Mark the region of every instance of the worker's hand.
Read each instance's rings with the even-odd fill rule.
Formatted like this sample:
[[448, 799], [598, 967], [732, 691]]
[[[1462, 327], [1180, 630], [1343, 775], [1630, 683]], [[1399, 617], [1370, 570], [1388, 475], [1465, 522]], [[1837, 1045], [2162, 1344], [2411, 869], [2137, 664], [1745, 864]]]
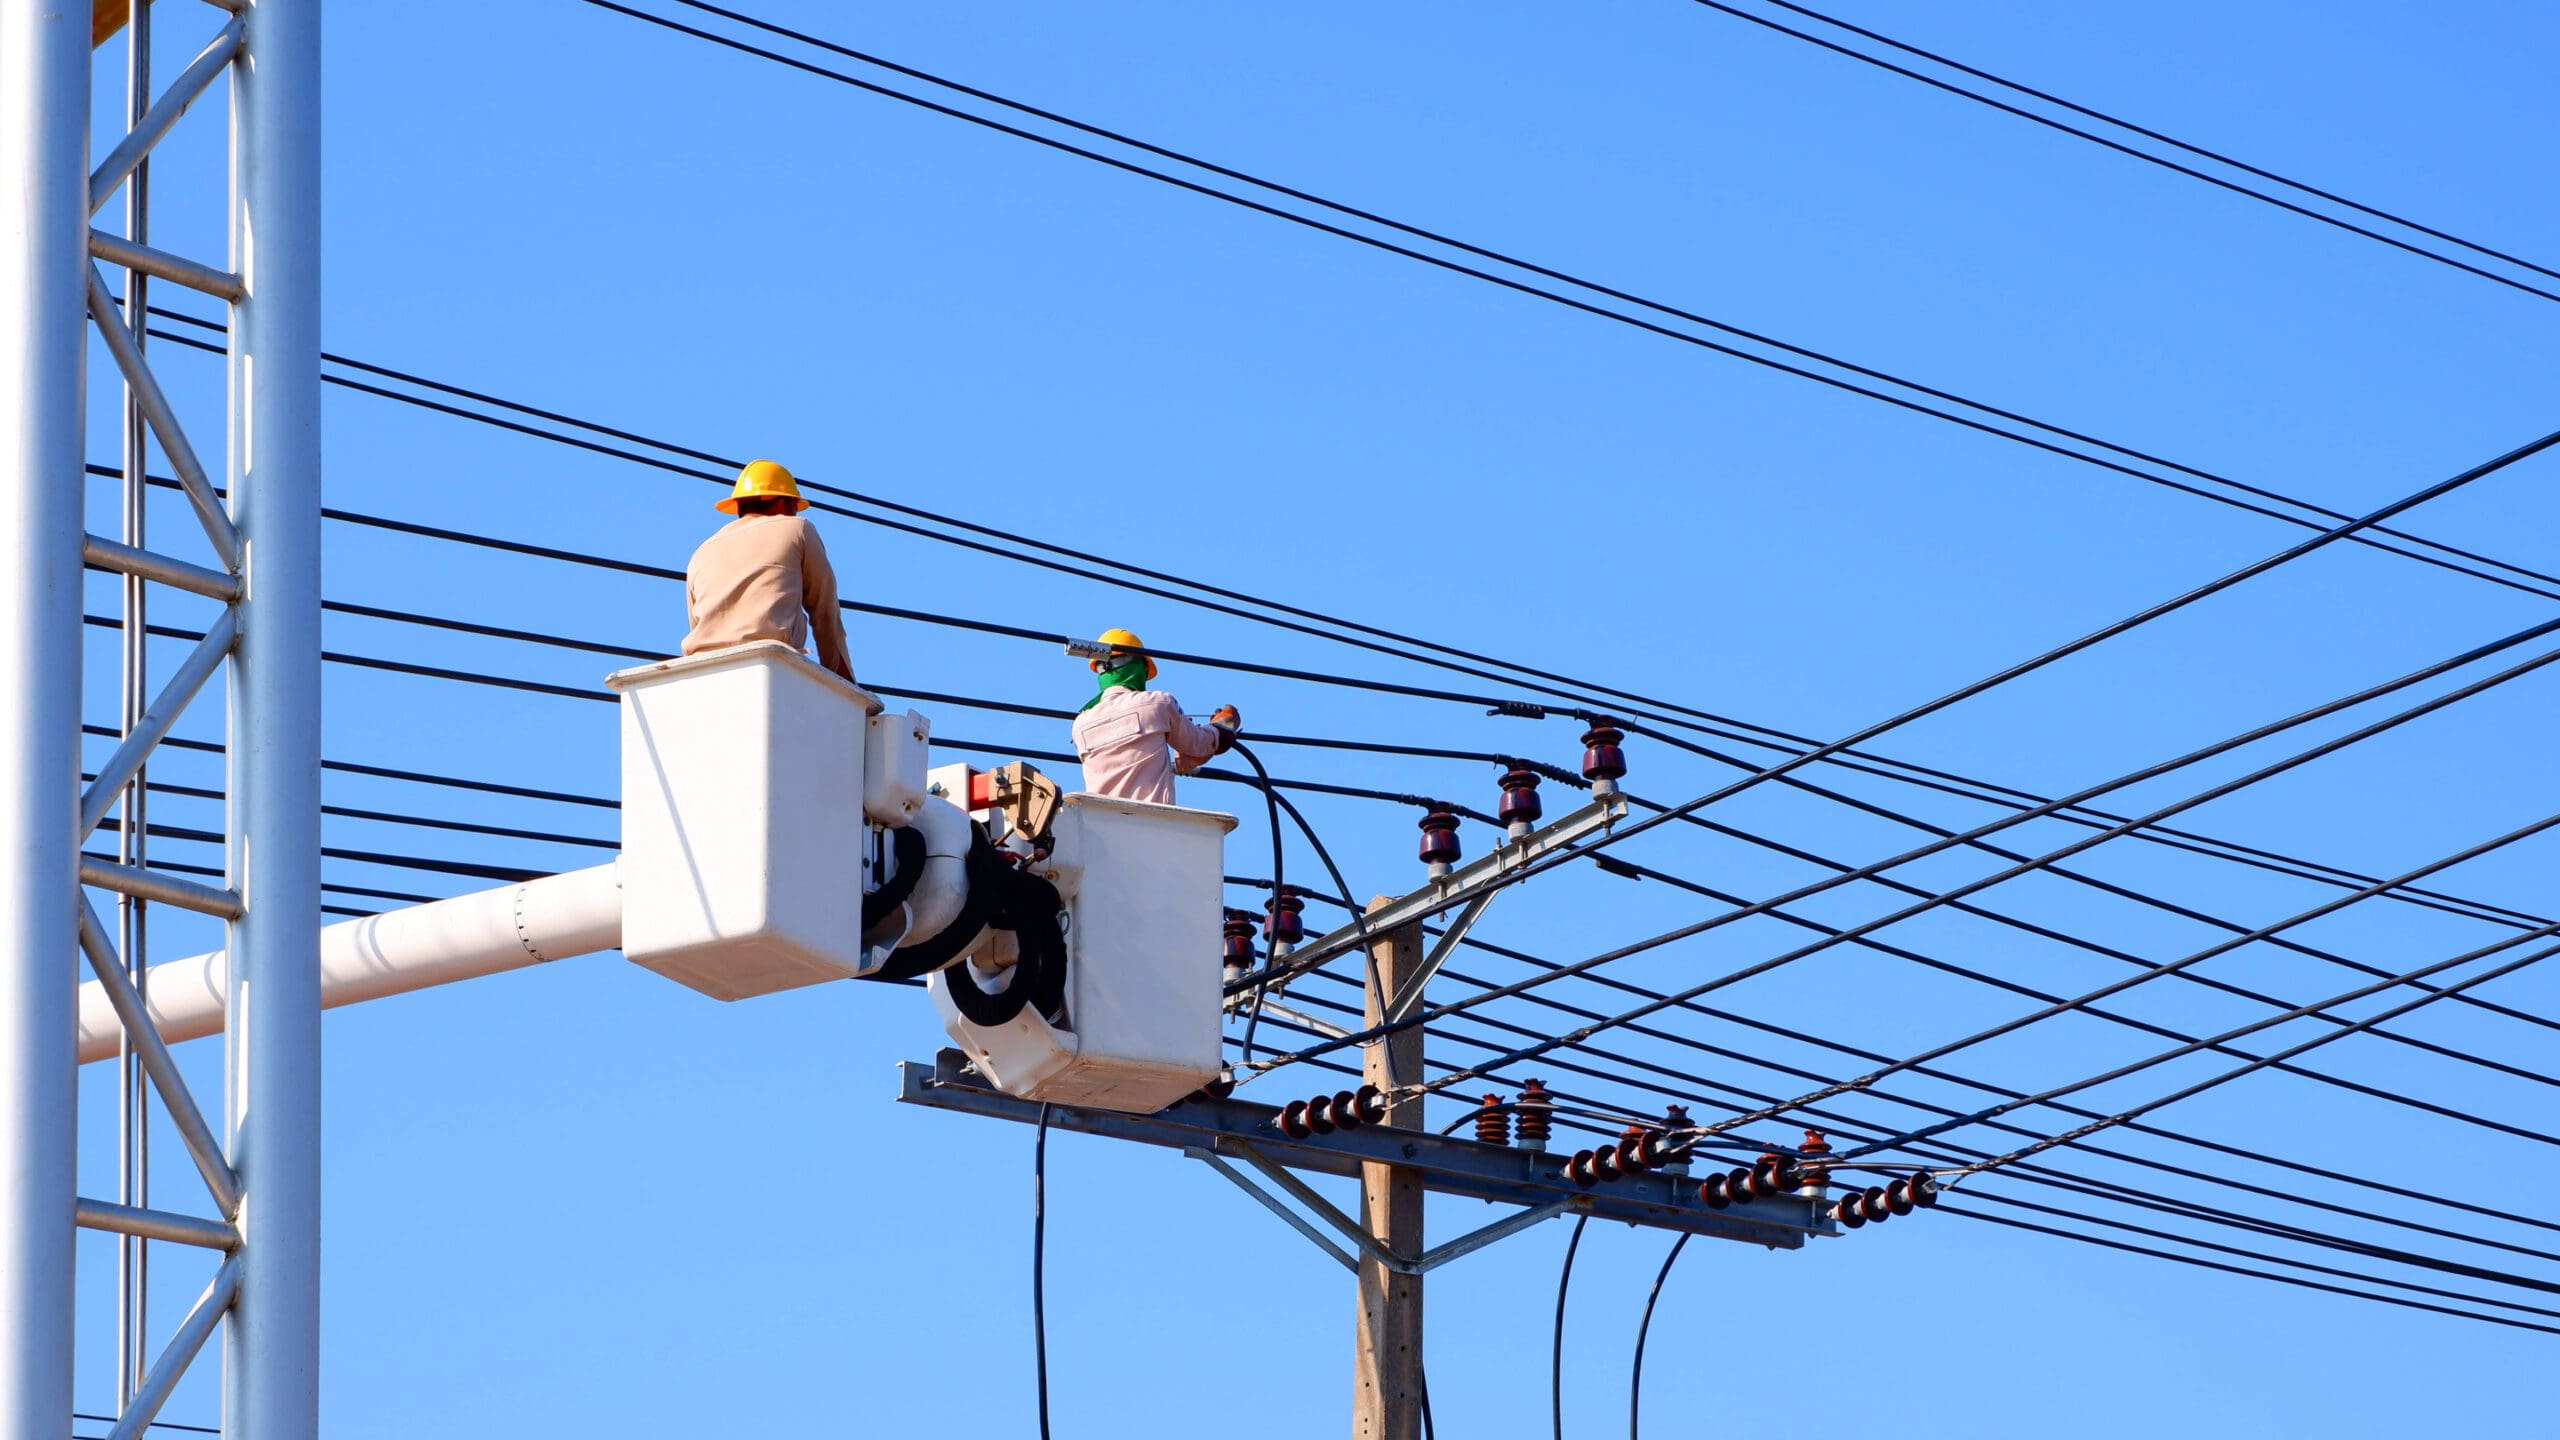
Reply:
[[1234, 705], [1226, 705], [1213, 712], [1208, 723], [1220, 732], [1218, 749], [1222, 753], [1230, 748], [1240, 733], [1241, 723], [1240, 714]]

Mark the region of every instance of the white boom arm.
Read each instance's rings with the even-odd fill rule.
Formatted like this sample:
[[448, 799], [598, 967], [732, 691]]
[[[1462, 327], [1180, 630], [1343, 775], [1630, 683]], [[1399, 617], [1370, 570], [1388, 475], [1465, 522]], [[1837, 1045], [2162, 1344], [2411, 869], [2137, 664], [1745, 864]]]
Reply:
[[[320, 931], [323, 1008], [330, 1008], [617, 947], [621, 942], [622, 902], [614, 864], [607, 864], [331, 925]], [[151, 967], [147, 981], [148, 1010], [164, 1041], [174, 1043], [220, 1032], [228, 979], [228, 952], [218, 951]], [[93, 980], [80, 989], [78, 1056], [82, 1064], [114, 1057], [121, 1029], [102, 987]]]

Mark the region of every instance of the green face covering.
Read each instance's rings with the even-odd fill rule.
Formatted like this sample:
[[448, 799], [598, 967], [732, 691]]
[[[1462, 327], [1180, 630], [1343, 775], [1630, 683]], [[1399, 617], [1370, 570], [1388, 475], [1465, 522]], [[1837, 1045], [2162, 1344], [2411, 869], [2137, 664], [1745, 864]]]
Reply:
[[1114, 688], [1125, 688], [1135, 691], [1144, 691], [1147, 679], [1148, 660], [1139, 656], [1115, 668], [1103, 670], [1097, 674], [1097, 693], [1079, 708], [1079, 713], [1090, 709]]

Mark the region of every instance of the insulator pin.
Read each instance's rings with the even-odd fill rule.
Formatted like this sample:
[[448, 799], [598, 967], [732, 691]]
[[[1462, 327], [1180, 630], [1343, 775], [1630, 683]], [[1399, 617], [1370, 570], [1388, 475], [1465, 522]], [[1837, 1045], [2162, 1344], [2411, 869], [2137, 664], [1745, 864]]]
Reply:
[[1497, 781], [1502, 791], [1496, 814], [1497, 820], [1504, 825], [1512, 839], [1523, 838], [1543, 815], [1542, 801], [1537, 789], [1541, 778], [1536, 771], [1519, 766], [1506, 771]]
[[1544, 1152], [1551, 1137], [1552, 1121], [1552, 1099], [1542, 1079], [1531, 1078], [1523, 1082], [1515, 1109], [1517, 1142], [1521, 1149]]
[[1419, 856], [1433, 878], [1442, 878], [1457, 864], [1462, 854], [1458, 817], [1448, 810], [1435, 807], [1419, 821], [1420, 835]]
[[1582, 775], [1592, 782], [1593, 796], [1604, 796], [1615, 793], [1618, 788], [1617, 782], [1628, 772], [1622, 746], [1624, 732], [1605, 721], [1595, 721], [1581, 739], [1586, 748], [1582, 761]]
[[1288, 886], [1267, 903], [1263, 929], [1264, 938], [1273, 945], [1298, 945], [1305, 939], [1303, 916], [1304, 900], [1295, 886]]

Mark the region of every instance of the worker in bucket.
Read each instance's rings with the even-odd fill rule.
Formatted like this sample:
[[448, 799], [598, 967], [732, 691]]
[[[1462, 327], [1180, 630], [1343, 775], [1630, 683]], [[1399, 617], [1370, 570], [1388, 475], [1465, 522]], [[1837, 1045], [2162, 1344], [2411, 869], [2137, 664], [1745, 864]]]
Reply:
[[818, 663], [850, 682], [853, 678], [834, 573], [817, 529], [798, 513], [809, 507], [788, 468], [761, 458], [743, 467], [730, 494], [715, 507], [737, 517], [713, 533], [688, 561], [686, 587], [689, 630], [680, 649], [686, 655], [763, 640], [781, 641], [801, 651], [814, 635]]
[[[1085, 702], [1071, 729], [1088, 793], [1172, 805], [1175, 774], [1188, 774], [1235, 742], [1241, 719], [1234, 706], [1221, 706], [1205, 725], [1188, 718], [1172, 695], [1146, 689], [1159, 672], [1136, 634], [1115, 627], [1097, 638], [1105, 653], [1088, 661], [1097, 678], [1097, 693]], [[1077, 646], [1068, 652], [1090, 654], [1090, 647]]]

